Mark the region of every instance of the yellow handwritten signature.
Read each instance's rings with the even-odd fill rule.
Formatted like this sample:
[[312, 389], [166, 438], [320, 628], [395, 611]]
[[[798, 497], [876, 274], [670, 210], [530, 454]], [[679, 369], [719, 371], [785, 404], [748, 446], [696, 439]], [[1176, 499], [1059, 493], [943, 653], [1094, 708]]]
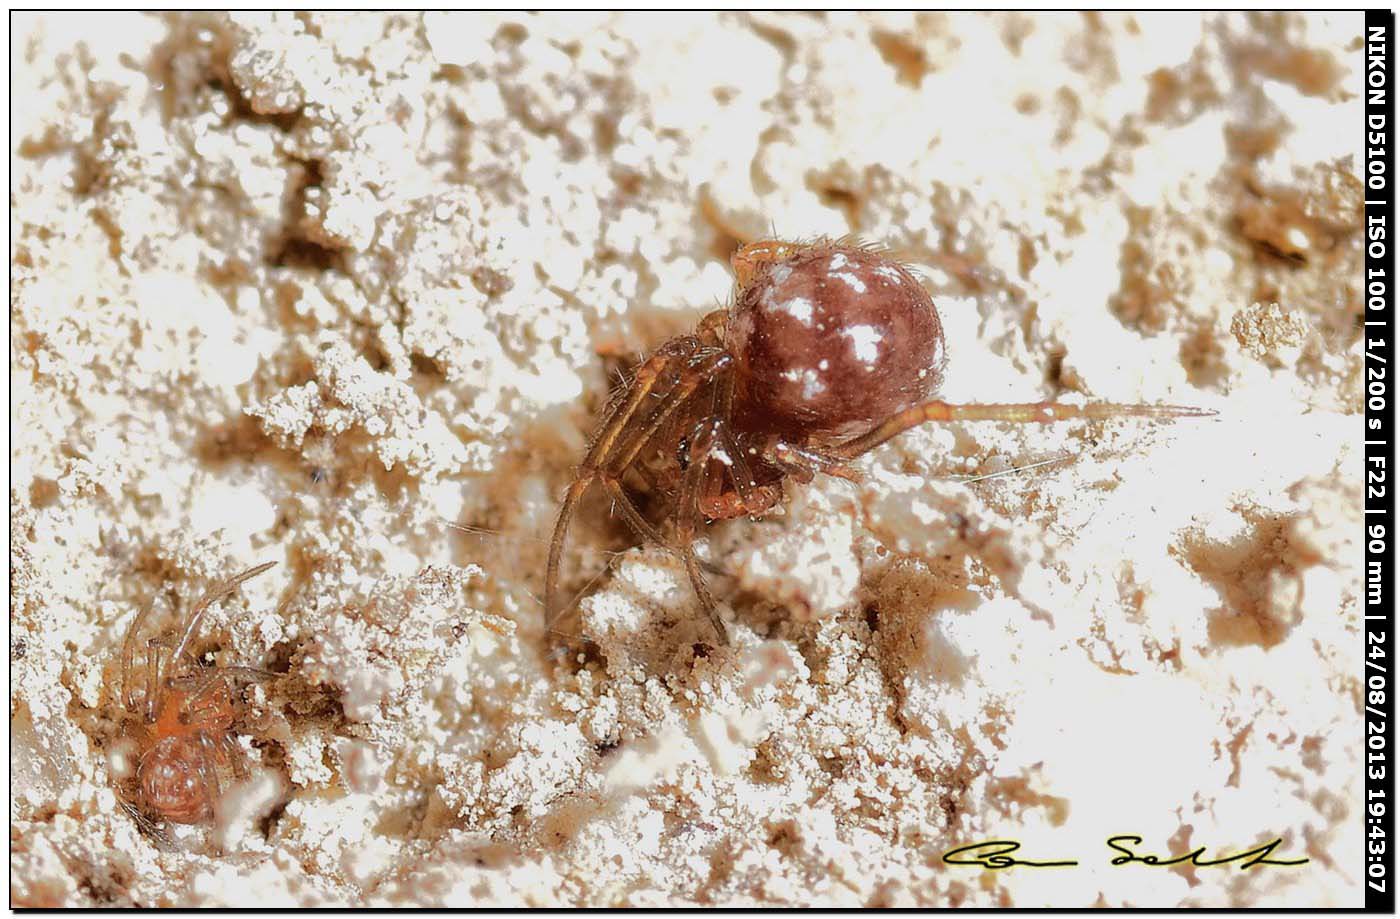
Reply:
[[[1142, 845], [1143, 837], [1128, 834], [1109, 837], [1106, 842], [1109, 849], [1119, 853], [1110, 860], [1110, 864], [1118, 866], [1134, 863], [1152, 866], [1169, 866], [1187, 863], [1197, 867], [1219, 866], [1237, 862], [1242, 870], [1258, 865], [1286, 867], [1306, 864], [1310, 859], [1276, 859], [1270, 857], [1283, 841], [1278, 838], [1245, 851], [1212, 859], [1204, 858], [1206, 847], [1202, 846], [1185, 853], [1166, 856], [1139, 854], [1130, 847]], [[1009, 840], [991, 840], [959, 847], [948, 851], [942, 857], [943, 862], [952, 865], [970, 865], [996, 870], [1017, 866], [1041, 868], [1078, 866], [1078, 860], [1037, 860], [1017, 858], [1010, 854], [1020, 850], [1021, 843]]]

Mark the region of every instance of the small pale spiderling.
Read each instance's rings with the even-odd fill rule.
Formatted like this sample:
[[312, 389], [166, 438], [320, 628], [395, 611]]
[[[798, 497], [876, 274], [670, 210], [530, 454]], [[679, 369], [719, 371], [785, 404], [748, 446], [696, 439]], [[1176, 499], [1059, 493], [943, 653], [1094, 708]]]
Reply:
[[225, 774], [246, 775], [246, 763], [233, 729], [242, 704], [233, 687], [239, 681], [263, 679], [272, 675], [252, 668], [203, 665], [193, 652], [198, 631], [209, 606], [233, 594], [241, 583], [273, 567], [274, 563], [266, 563], [243, 571], [213, 586], [191, 609], [179, 627], [142, 639], [141, 632], [150, 607], [137, 614], [128, 628], [122, 648], [119, 691], [125, 736], [133, 741], [136, 753], [133, 772], [117, 789], [124, 805], [143, 827], [161, 836], [164, 823], [197, 824], [208, 822], [215, 816]]

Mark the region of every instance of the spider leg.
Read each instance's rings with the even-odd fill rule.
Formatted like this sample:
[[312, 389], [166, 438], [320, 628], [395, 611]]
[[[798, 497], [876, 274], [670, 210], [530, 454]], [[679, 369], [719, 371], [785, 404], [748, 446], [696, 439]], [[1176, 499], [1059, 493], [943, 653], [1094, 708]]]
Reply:
[[178, 676], [168, 676], [166, 682], [167, 687], [174, 690], [187, 693], [202, 691], [209, 685], [210, 681], [215, 674], [208, 668], [201, 667], [192, 671], [183, 673]]
[[719, 433], [730, 474], [745, 508], [757, 508], [756, 498], [757, 483], [753, 476], [751, 467], [730, 430], [726, 419], [732, 418], [732, 409], [734, 394], [734, 376], [728, 373], [720, 382], [715, 395], [717, 417], [725, 421], [720, 426]]
[[212, 738], [206, 733], [201, 731], [197, 736], [202, 754], [199, 758], [200, 772], [208, 794], [208, 808], [211, 816], [213, 816], [222, 793], [217, 771], [217, 764], [220, 753]]
[[836, 476], [858, 483], [861, 479], [860, 473], [846, 465], [842, 459], [822, 451], [800, 446], [779, 440], [766, 451], [765, 458], [783, 469], [804, 484], [810, 481], [818, 473]]
[[680, 378], [640, 430], [621, 441], [608, 463], [609, 471], [599, 476], [627, 523], [643, 541], [656, 543], [665, 546], [669, 545], [657, 529], [644, 518], [621, 484], [621, 477], [630, 467], [645, 446], [686, 401], [690, 399], [700, 387], [728, 369], [732, 364], [732, 358], [727, 352], [710, 353], [691, 362], [682, 372]]
[[[638, 476], [651, 490], [659, 511], [656, 515], [661, 520], [673, 519], [676, 505], [674, 498], [663, 500], [654, 493], [661, 487], [655, 475], [643, 466], [634, 466], [630, 471], [638, 472]], [[674, 552], [673, 538], [667, 537], [660, 526], [651, 525], [652, 529], [657, 535], [662, 546], [668, 550]], [[708, 561], [701, 561], [701, 567], [710, 574], [719, 575], [727, 574], [722, 568]], [[618, 480], [623, 485], [625, 491], [625, 482]], [[633, 506], [637, 504], [634, 499]]]
[[[645, 519], [637, 509], [635, 503], [623, 488], [620, 480], [606, 479], [604, 483], [624, 518], [633, 528], [635, 535], [644, 542], [654, 543], [673, 553], [678, 553], [676, 547], [660, 530]], [[724, 569], [708, 561], [700, 560], [700, 567], [711, 575], [723, 576], [727, 574]], [[655, 488], [655, 482], [648, 474], [642, 474], [643, 478]], [[674, 509], [673, 503], [667, 503], [668, 512]]]
[[278, 674], [254, 668], [239, 666], [219, 666], [212, 668], [202, 668], [194, 673], [168, 679], [168, 685], [172, 688], [188, 692], [193, 690], [196, 694], [204, 692], [213, 681], [227, 677], [235, 677], [254, 682], [275, 679]]
[[1072, 453], [1068, 453], [1037, 462], [1017, 466], [995, 472], [964, 476], [949, 476], [952, 480], [967, 484], [1008, 476], [1035, 469], [1074, 460], [1076, 456]]
[[171, 658], [172, 662], [180, 661], [187, 650], [207, 609], [214, 603], [233, 593], [242, 582], [262, 573], [275, 566], [276, 562], [269, 562], [248, 569], [214, 586], [203, 596], [190, 613], [188, 621], [175, 648]]
[[182, 707], [187, 716], [187, 720], [192, 723], [202, 720], [200, 716], [218, 712], [219, 706], [212, 695], [221, 684], [227, 692], [227, 684], [222, 683], [222, 673], [216, 669], [205, 676], [202, 681], [195, 685], [191, 694]]
[[278, 678], [278, 674], [256, 668], [241, 666], [224, 666], [219, 668], [221, 675], [237, 677], [255, 682]]
[[612, 455], [614, 444], [653, 389], [661, 376], [675, 361], [690, 356], [699, 346], [699, 342], [691, 337], [672, 342], [669, 347], [663, 347], [637, 369], [629, 395], [613, 409], [584, 458], [581, 469], [593, 471], [603, 468], [606, 464], [606, 458]]
[[606, 464], [614, 475], [619, 475], [631, 465], [645, 446], [663, 425], [681, 406], [693, 396], [698, 388], [726, 371], [732, 366], [733, 359], [726, 351], [706, 353], [682, 369], [680, 377], [676, 384], [666, 395], [661, 404], [648, 420], [643, 428], [620, 443]]
[[156, 821], [146, 815], [136, 803], [123, 796], [119, 796], [119, 804], [137, 826], [138, 830], [152, 837], [162, 850], [170, 851], [174, 850], [174, 843], [165, 828], [163, 821]]
[[250, 773], [247, 754], [230, 733], [226, 733], [216, 741], [226, 760], [239, 780], [247, 778]]
[[161, 651], [163, 646], [158, 639], [151, 639], [147, 645], [147, 653], [145, 699], [146, 719], [148, 723], [153, 723], [156, 719], [159, 700], [163, 697], [161, 675]]
[[669, 544], [658, 529], [645, 519], [617, 478], [609, 476], [600, 476], [600, 480], [606, 489], [623, 519], [643, 542], [654, 543], [670, 549]]
[[120, 695], [125, 708], [132, 713], [138, 713], [132, 685], [132, 669], [134, 664], [135, 640], [141, 625], [147, 617], [150, 609], [148, 605], [138, 612], [133, 618], [126, 631], [122, 647], [121, 664], [121, 684]]
[[545, 611], [545, 628], [551, 631], [560, 612], [556, 607], [557, 584], [561, 557], [567, 535], [568, 527], [579, 501], [596, 476], [595, 472], [581, 470], [569, 488], [562, 503], [551, 540], [546, 572]]
[[831, 449], [833, 457], [844, 460], [853, 459], [877, 447], [898, 434], [925, 422], [992, 421], [1020, 423], [1048, 423], [1061, 420], [1142, 417], [1162, 419], [1181, 417], [1201, 417], [1215, 415], [1216, 411], [1191, 406], [1111, 403], [1090, 403], [1081, 406], [1054, 402], [956, 405], [940, 401], [930, 401], [895, 413], [866, 433]]
[[717, 605], [701, 571], [693, 546], [695, 534], [702, 520], [701, 501], [709, 481], [708, 466], [721, 436], [724, 423], [722, 418], [713, 417], [700, 422], [690, 440], [688, 463], [683, 479], [678, 507], [677, 543], [689, 577], [702, 608], [715, 630], [722, 645], [729, 645], [727, 629], [717, 610]]
[[[694, 357], [700, 343], [691, 337], [662, 348], [638, 369], [629, 395], [613, 410], [587, 454], [562, 503], [551, 540], [546, 572], [545, 625], [550, 630], [561, 613], [556, 603], [559, 568], [569, 525], [581, 499], [593, 482], [615, 480], [621, 473], [613, 469], [625, 470], [648, 441], [699, 386], [727, 368], [732, 360], [726, 352], [712, 351]], [[639, 424], [637, 415], [647, 396], [655, 389], [657, 382], [679, 360], [689, 360], [660, 406]], [[630, 502], [624, 507], [624, 517], [634, 528], [645, 520]], [[639, 532], [655, 535], [655, 528], [648, 524]]]
[[633, 380], [629, 395], [612, 409], [598, 435], [591, 445], [562, 502], [551, 539], [546, 571], [545, 628], [551, 630], [559, 614], [555, 601], [560, 562], [570, 522], [582, 497], [597, 476], [603, 460], [609, 454], [616, 439], [631, 420], [666, 368], [679, 357], [678, 351], [692, 352], [699, 342], [685, 338], [672, 349], [663, 348], [639, 367]]

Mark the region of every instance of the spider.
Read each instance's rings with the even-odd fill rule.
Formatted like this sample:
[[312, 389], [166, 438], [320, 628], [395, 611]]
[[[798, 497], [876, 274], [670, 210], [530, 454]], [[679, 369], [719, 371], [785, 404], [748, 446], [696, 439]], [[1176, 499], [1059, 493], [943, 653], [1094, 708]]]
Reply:
[[205, 612], [214, 603], [234, 593], [241, 583], [275, 566], [267, 562], [239, 573], [212, 587], [191, 609], [182, 626], [146, 640], [143, 679], [137, 680], [138, 635], [150, 607], [137, 614], [127, 630], [122, 648], [120, 698], [125, 710], [126, 735], [135, 742], [137, 753], [135, 773], [119, 790], [123, 804], [143, 827], [161, 837], [160, 823], [197, 824], [211, 820], [220, 794], [220, 769], [231, 769], [239, 776], [246, 774], [246, 762], [231, 730], [238, 711], [228, 678], [262, 679], [272, 675], [250, 668], [201, 666], [190, 649]]
[[[679, 555], [702, 608], [723, 645], [729, 636], [692, 546], [699, 529], [709, 522], [761, 514], [779, 504], [786, 477], [807, 484], [819, 473], [859, 480], [850, 462], [910, 428], [926, 422], [991, 421], [1019, 423], [1140, 416], [1158, 419], [1216, 414], [1211, 410], [1175, 405], [1092, 403], [1081, 406], [1049, 402], [957, 405], [932, 399], [942, 380], [947, 351], [936, 305], [909, 269], [874, 247], [843, 239], [808, 242], [760, 241], [741, 247], [730, 259], [737, 279], [733, 306], [706, 314], [693, 333], [668, 340], [639, 365], [630, 384], [611, 405], [561, 503], [550, 546], [546, 577], [545, 617], [547, 629], [557, 620], [560, 562], [570, 523], [584, 494], [595, 483], [604, 488], [622, 518], [643, 542], [658, 543]], [[637, 482], [662, 500], [661, 526], [648, 519], [633, 496]], [[670, 540], [661, 531], [666, 520], [672, 525]]]

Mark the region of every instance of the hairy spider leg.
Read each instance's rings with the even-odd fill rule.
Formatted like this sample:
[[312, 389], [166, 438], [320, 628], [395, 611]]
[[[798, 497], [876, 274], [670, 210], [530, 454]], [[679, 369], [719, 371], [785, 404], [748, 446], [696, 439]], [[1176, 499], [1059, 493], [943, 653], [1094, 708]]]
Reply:
[[1073, 460], [1076, 455], [1072, 453], [1067, 453], [1049, 459], [1023, 465], [1016, 466], [996, 472], [964, 476], [958, 475], [948, 476], [952, 480], [967, 484], [1008, 476], [1027, 471]]
[[563, 500], [551, 540], [546, 572], [545, 627], [551, 630], [559, 614], [555, 602], [559, 567], [569, 525], [579, 502], [598, 474], [602, 459], [610, 453], [614, 442], [656, 385], [661, 373], [680, 356], [693, 351], [699, 344], [693, 339], [682, 339], [660, 350], [637, 369], [628, 395], [616, 404], [590, 447]]
[[239, 677], [254, 682], [274, 679], [279, 675], [269, 671], [243, 666], [218, 666], [219, 675], [225, 677]]
[[[725, 373], [717, 382], [712, 394], [712, 403], [707, 418], [719, 418], [722, 422], [717, 433], [718, 444], [711, 449], [720, 451], [715, 456], [726, 468], [735, 490], [730, 494], [723, 491], [723, 478], [710, 480], [720, 487], [705, 486], [699, 496], [702, 518], [717, 520], [758, 515], [773, 507], [781, 500], [782, 490], [778, 484], [759, 485], [739, 438], [735, 435], [731, 423], [736, 382], [734, 373]], [[713, 573], [724, 573], [711, 563], [700, 561], [698, 566]], [[683, 515], [684, 505], [677, 503], [676, 511]], [[769, 459], [765, 451], [764, 460]]]
[[[723, 424], [720, 430], [719, 435], [723, 452], [728, 461], [729, 471], [743, 506], [748, 513], [755, 514], [771, 506], [771, 502], [766, 502], [759, 497], [757, 481], [753, 477], [751, 468], [741, 451], [739, 445], [728, 424]], [[721, 419], [729, 416], [720, 414]]]
[[682, 369], [678, 380], [650, 417], [644, 427], [617, 445], [612, 458], [606, 461], [607, 473], [617, 478], [627, 470], [645, 447], [682, 405], [692, 397], [700, 386], [709, 382], [732, 367], [733, 358], [725, 351], [707, 350], [694, 358]]
[[197, 672], [169, 679], [167, 684], [172, 688], [186, 692], [198, 692], [204, 689], [211, 679], [240, 678], [253, 683], [277, 678], [278, 674], [272, 672], [250, 667], [220, 665], [212, 668], [199, 667], [200, 671], [209, 670], [207, 674]]
[[622, 517], [638, 538], [647, 543], [655, 543], [669, 549], [669, 545], [660, 531], [645, 519], [623, 487], [619, 479], [600, 475], [599, 479]]
[[704, 612], [712, 624], [722, 645], [729, 645], [727, 629], [718, 613], [717, 605], [702, 574], [693, 546], [696, 531], [704, 521], [701, 502], [710, 479], [708, 468], [715, 449], [721, 439], [725, 422], [721, 417], [711, 417], [699, 422], [691, 436], [687, 467], [684, 474], [677, 511], [677, 542], [690, 580]]
[[727, 352], [708, 350], [693, 358], [682, 370], [678, 380], [649, 418], [642, 429], [619, 442], [613, 451], [614, 457], [605, 461], [609, 468], [597, 474], [627, 522], [643, 542], [653, 542], [669, 549], [669, 545], [658, 529], [645, 519], [622, 486], [622, 478], [642, 451], [695, 393], [699, 387], [725, 373], [732, 365], [732, 358]]
[[1168, 418], [1213, 416], [1218, 413], [1213, 410], [1190, 406], [1108, 403], [1090, 403], [1083, 406], [1052, 402], [955, 405], [941, 401], [930, 401], [895, 413], [866, 433], [834, 448], [830, 453], [842, 459], [853, 459], [881, 445], [898, 434], [925, 422], [992, 421], [1023, 423], [1047, 423], [1064, 420], [1089, 419], [1108, 419], [1126, 417]]
[[[742, 503], [749, 513], [756, 513], [761, 509], [757, 494], [758, 485], [753, 476], [752, 469], [727, 424], [721, 428], [722, 447], [730, 462], [730, 473]], [[722, 419], [732, 418], [735, 383], [734, 374], [725, 375], [718, 383], [716, 395], [716, 416]]]
[[[638, 368], [629, 395], [616, 406], [589, 450], [564, 499], [551, 541], [546, 573], [546, 628], [551, 629], [561, 612], [556, 604], [558, 574], [569, 525], [580, 500], [595, 480], [616, 481], [666, 420], [703, 384], [727, 367], [732, 360], [727, 353], [709, 349], [697, 356], [695, 352], [704, 346], [698, 339], [687, 337], [667, 344]], [[677, 361], [690, 359], [688, 364], [680, 369], [676, 383], [639, 429], [628, 433], [648, 395], [652, 393], [663, 374], [671, 371]], [[623, 508], [624, 519], [635, 528], [640, 523], [645, 525], [639, 532], [666, 545], [654, 528], [648, 525], [622, 488], [609, 489]]]
[[609, 469], [599, 477], [621, 511], [624, 518], [644, 542], [652, 542], [670, 550], [675, 551], [659, 530], [644, 518], [622, 485], [622, 478], [646, 446], [658, 436], [675, 416], [678, 410], [704, 386], [717, 379], [731, 381], [729, 372], [733, 362], [732, 356], [723, 350], [706, 349], [691, 359], [672, 388], [641, 431], [621, 442], [615, 450], [616, 457], [608, 462]]
[[[623, 518], [632, 528], [635, 535], [645, 543], [656, 544], [671, 552], [676, 553], [675, 546], [667, 539], [663, 533], [643, 517], [637, 509], [635, 502], [627, 495], [620, 479], [602, 478], [600, 480], [613, 499]], [[702, 569], [714, 575], [725, 575], [724, 569], [710, 562], [701, 560]], [[644, 471], [644, 467], [633, 467], [644, 481], [655, 489], [657, 484], [653, 476]], [[674, 510], [674, 502], [668, 502], [667, 506]], [[664, 518], [668, 515], [664, 513], [660, 515]]]

